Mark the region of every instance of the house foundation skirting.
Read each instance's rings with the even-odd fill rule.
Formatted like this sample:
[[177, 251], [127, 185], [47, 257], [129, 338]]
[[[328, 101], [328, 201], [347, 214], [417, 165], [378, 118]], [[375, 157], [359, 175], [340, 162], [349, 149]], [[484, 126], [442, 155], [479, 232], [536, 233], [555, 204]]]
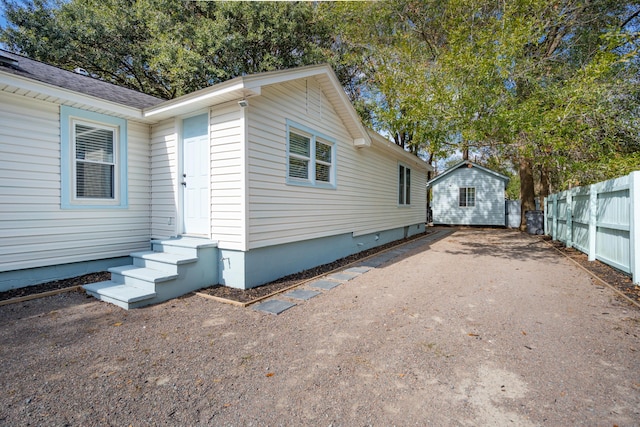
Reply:
[[337, 260], [344, 257], [407, 237], [425, 232], [425, 223], [420, 223], [388, 230], [356, 236], [351, 233], [254, 249], [244, 252], [219, 248], [219, 283], [233, 288], [248, 289], [261, 285], [287, 275], [292, 274]]
[[121, 257], [81, 262], [17, 270], [4, 272], [0, 272], [0, 292], [35, 285], [52, 281], [61, 280], [69, 278], [97, 272], [106, 271], [108, 268], [131, 263], [131, 259], [129, 256]]
[[[332, 262], [350, 255], [424, 232], [426, 224], [421, 223], [367, 234], [357, 235], [350, 233], [249, 250], [245, 252], [220, 248], [203, 257], [203, 263], [217, 263], [218, 269], [207, 282], [213, 284], [217, 283], [231, 287], [242, 289], [249, 289], [298, 272]], [[132, 264], [131, 256], [50, 266], [5, 272], [0, 272], [0, 292], [4, 291], [106, 270], [110, 268]]]

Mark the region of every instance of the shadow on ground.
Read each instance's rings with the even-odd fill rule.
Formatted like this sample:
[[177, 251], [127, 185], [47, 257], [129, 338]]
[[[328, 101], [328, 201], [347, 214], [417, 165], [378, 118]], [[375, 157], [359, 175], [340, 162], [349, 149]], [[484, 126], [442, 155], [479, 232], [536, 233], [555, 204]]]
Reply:
[[[558, 254], [538, 239], [515, 230], [505, 229], [490, 229], [462, 228], [447, 239], [452, 242], [460, 249], [445, 251], [452, 255], [466, 255], [487, 256], [519, 261], [540, 260], [550, 263], [558, 263], [560, 258]], [[482, 239], [476, 238], [480, 233], [484, 235]]]

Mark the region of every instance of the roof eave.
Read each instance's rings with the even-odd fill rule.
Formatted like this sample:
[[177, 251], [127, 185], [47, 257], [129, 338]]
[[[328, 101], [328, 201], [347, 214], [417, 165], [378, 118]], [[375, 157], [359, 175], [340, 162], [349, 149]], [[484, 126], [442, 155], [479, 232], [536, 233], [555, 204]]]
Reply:
[[403, 159], [405, 163], [418, 167], [426, 171], [433, 171], [434, 169], [429, 163], [417, 156], [406, 151], [401, 147], [374, 131], [369, 129], [369, 133], [374, 146], [380, 147], [386, 150], [390, 150], [398, 154]]
[[331, 90], [338, 95], [339, 109], [346, 114], [350, 123], [350, 132], [353, 139], [353, 144], [358, 147], [371, 146], [371, 140], [358, 115], [332, 70], [327, 64], [302, 67], [289, 70], [280, 70], [239, 77], [223, 82], [143, 110], [143, 115], [146, 119], [156, 121], [191, 112], [198, 109], [207, 108], [220, 103], [235, 100], [241, 100], [260, 95], [264, 86], [279, 84], [293, 80], [324, 75], [331, 86]]
[[252, 96], [256, 96], [260, 94], [260, 90], [251, 90], [247, 88], [243, 78], [239, 77], [222, 83], [199, 90], [145, 109], [143, 111], [143, 116], [147, 119], [156, 121], [187, 113], [199, 109], [209, 107], [218, 103], [225, 97], [232, 99], [240, 99]]
[[107, 100], [94, 96], [85, 94], [75, 91], [10, 73], [5, 73], [0, 70], [0, 85], [5, 85], [19, 88], [27, 91], [36, 93], [58, 99], [61, 104], [74, 103], [78, 103], [86, 105], [99, 110], [106, 110], [118, 115], [133, 119], [139, 120], [143, 119], [142, 110], [138, 108], [128, 106]]
[[427, 182], [427, 187], [432, 187], [433, 185], [447, 176], [464, 164], [470, 164], [479, 169], [489, 174], [494, 176], [499, 179], [503, 180], [507, 183], [510, 181], [509, 177], [503, 175], [482, 166], [468, 160], [462, 160], [431, 180]]

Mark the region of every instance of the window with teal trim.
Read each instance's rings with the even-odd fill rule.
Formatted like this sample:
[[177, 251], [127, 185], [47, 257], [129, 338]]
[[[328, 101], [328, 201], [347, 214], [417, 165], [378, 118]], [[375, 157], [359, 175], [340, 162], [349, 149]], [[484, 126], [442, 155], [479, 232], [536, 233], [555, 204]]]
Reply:
[[287, 183], [295, 185], [302, 185], [326, 188], [335, 188], [335, 169], [336, 165], [335, 140], [302, 125], [287, 122]]
[[122, 208], [127, 206], [126, 157], [126, 120], [69, 107], [62, 106], [61, 111], [62, 192], [62, 207], [68, 209], [97, 208]]

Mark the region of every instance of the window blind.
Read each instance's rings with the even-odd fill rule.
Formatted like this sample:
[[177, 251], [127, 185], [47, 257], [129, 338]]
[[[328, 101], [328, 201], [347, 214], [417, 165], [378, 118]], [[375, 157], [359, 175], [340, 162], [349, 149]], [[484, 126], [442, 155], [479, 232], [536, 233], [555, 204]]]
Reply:
[[76, 187], [76, 198], [95, 198], [110, 199], [114, 198], [114, 172], [115, 168], [114, 157], [114, 149], [115, 141], [114, 130], [94, 127], [76, 123], [75, 128]]

